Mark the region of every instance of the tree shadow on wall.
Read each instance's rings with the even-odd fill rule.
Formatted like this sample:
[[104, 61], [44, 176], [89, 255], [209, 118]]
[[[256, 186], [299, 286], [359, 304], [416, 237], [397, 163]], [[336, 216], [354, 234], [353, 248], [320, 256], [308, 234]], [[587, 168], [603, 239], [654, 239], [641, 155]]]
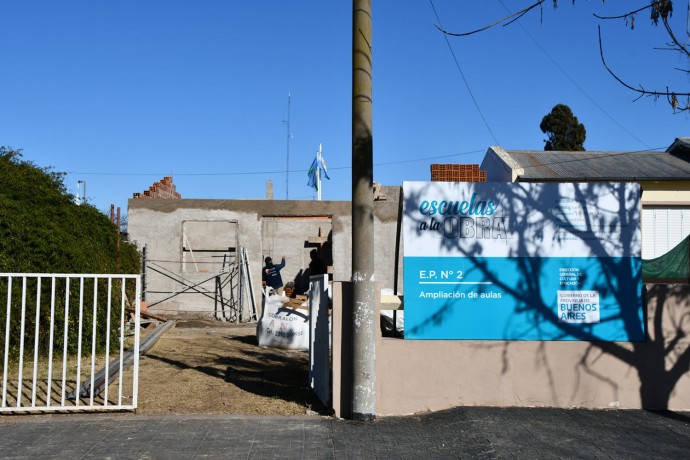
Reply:
[[[485, 183], [480, 190], [488, 196], [494, 197], [506, 213], [507, 259], [511, 267], [499, 270], [489, 263], [482, 245], [474, 238], [438, 238], [439, 253], [454, 254], [470, 263], [469, 275], [476, 274], [496, 287], [512, 300], [512, 318], [520, 317], [521, 321], [508, 320], [502, 325], [503, 335], [511, 340], [560, 340], [567, 339], [588, 342], [589, 346], [577, 364], [578, 371], [598, 379], [618, 392], [617, 384], [595, 368], [595, 364], [603, 354], [614, 357], [636, 370], [641, 383], [640, 392], [642, 406], [647, 409], [666, 410], [677, 382], [690, 371], [690, 344], [685, 336], [690, 332], [690, 285], [648, 285], [645, 304], [640, 300], [642, 296], [631, 287], [641, 286], [641, 269], [630, 264], [630, 259], [606, 257], [609, 253], [631, 255], [630, 248], [639, 247], [639, 234], [622, 230], [639, 222], [639, 207], [633, 205], [639, 198], [622, 184], [598, 183], [574, 184], [574, 201], [584, 203], [588, 211], [579, 214], [571, 208], [558, 206], [559, 201], [573, 198], [554, 192], [554, 185]], [[604, 298], [613, 299], [620, 308], [603, 312], [598, 324], [620, 329], [632, 342], [616, 342], [599, 334], [595, 324], [576, 324], [560, 321], [558, 311], [554, 305], [553, 290], [545, 287], [544, 280], [553, 275], [553, 267], [546, 266], [548, 257], [562, 250], [573, 239], [582, 241], [591, 259], [591, 272], [598, 275], [582, 278], [582, 289], [599, 291]], [[405, 199], [405, 211], [408, 230], [422, 236], [425, 221], [418, 212], [421, 197], [433, 195], [450, 201], [464, 198], [447, 196], [438, 184], [430, 183], [416, 193], [408, 193]], [[447, 301], [410, 330], [414, 335], [451, 321], [455, 302]], [[552, 395], [558, 394], [547, 355], [547, 341], [539, 345], [537, 360], [546, 371]], [[611, 195], [624, 205], [615, 209], [602, 207], [587, 197]], [[509, 372], [508, 342], [503, 343], [503, 373]], [[507, 272], [514, 278], [507, 282]]]

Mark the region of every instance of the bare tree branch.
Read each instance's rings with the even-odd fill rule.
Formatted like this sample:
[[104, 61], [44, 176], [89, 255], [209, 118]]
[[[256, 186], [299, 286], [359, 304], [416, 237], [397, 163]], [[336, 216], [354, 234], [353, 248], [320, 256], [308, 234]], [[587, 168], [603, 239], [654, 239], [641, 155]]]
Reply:
[[[651, 9], [651, 21], [657, 26], [660, 19], [671, 41], [664, 50], [678, 52], [690, 58], [690, 44], [681, 43], [676, 36], [669, 23], [669, 19], [673, 12], [673, 0], [646, 0], [647, 4], [641, 7], [623, 14], [611, 16], [592, 14], [597, 18], [602, 20], [623, 19], [634, 28], [634, 21], [637, 14], [645, 10]], [[665, 97], [676, 113], [690, 110], [690, 92], [683, 92], [679, 93], [672, 91], [667, 87], [665, 91], [649, 90], [640, 85], [635, 87], [627, 83], [616, 74], [607, 64], [604, 55], [600, 27], [598, 27], [598, 35], [601, 60], [605, 68], [616, 81], [626, 88], [640, 95], [634, 100], [638, 100], [643, 96], [651, 96], [655, 98]], [[447, 36], [463, 37], [481, 32], [501, 24], [505, 27], [516, 21], [532, 10], [540, 6], [540, 10], [545, 0], [540, 0], [521, 10], [484, 27], [469, 32], [459, 33], [450, 32], [442, 28], [440, 24], [436, 24], [437, 29]], [[685, 34], [690, 38], [690, 3], [688, 9], [688, 15]], [[678, 97], [685, 97], [688, 101], [683, 105], [679, 104]], [[689, 75], [690, 69], [677, 69]], [[557, 4], [557, 0], [554, 0], [554, 8]]]
[[437, 29], [446, 35], [459, 37], [464, 36], [468, 36], [486, 30], [510, 19], [512, 20], [503, 25], [508, 25], [526, 14], [526, 13], [535, 8], [542, 5], [546, 0], [538, 0], [537, 2], [526, 8], [515, 13], [505, 17], [491, 24], [476, 30], [470, 32], [462, 33], [455, 33], [449, 32], [444, 29], [438, 24], [436, 24]]
[[690, 97], [690, 93], [677, 93], [670, 91], [667, 87], [666, 91], [653, 91], [644, 89], [644, 87], [637, 88], [632, 86], [624, 81], [616, 74], [612, 70], [605, 61], [603, 49], [603, 44], [601, 36], [601, 28], [598, 26], [598, 34], [601, 60], [603, 65], [613, 78], [626, 88], [638, 93], [642, 96], [645, 95], [652, 96], [656, 98], [661, 97], [666, 97], [669, 103], [674, 109], [674, 111], [682, 111], [689, 110], [690, 106], [687, 105], [680, 108], [677, 98], [679, 96], [683, 96]]
[[662, 21], [667, 31], [673, 42], [676, 46], [678, 51], [681, 52], [687, 56], [690, 56], [690, 51], [683, 45], [679, 42], [674, 33], [668, 22], [668, 18], [663, 18]]
[[633, 16], [641, 11], [652, 7], [654, 3], [650, 3], [650, 4], [633, 11], [627, 13], [622, 15], [614, 16], [601, 16], [593, 12], [593, 16], [599, 19], [605, 20], [616, 19], [626, 19], [629, 17]]

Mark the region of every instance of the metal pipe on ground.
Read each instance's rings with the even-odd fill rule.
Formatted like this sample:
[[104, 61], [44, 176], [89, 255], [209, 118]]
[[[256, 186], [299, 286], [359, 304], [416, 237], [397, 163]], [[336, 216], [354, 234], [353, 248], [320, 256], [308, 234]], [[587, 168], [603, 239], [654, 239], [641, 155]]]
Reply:
[[[131, 348], [124, 353], [122, 360], [122, 369], [119, 367], [120, 357], [114, 359], [104, 368], [99, 371], [94, 377], [94, 396], [99, 395], [105, 387], [106, 377], [106, 370], [108, 377], [107, 382], [112, 382], [116, 374], [129, 368], [134, 363], [134, 348]], [[139, 346], [139, 354], [140, 356], [146, 353], [157, 341], [161, 336], [175, 325], [176, 321], [169, 320], [155, 328], [153, 332], [146, 336]], [[89, 397], [91, 390], [91, 381], [86, 381], [81, 386], [79, 392], [80, 397]], [[67, 399], [75, 399], [75, 392], [73, 391], [67, 394]]]

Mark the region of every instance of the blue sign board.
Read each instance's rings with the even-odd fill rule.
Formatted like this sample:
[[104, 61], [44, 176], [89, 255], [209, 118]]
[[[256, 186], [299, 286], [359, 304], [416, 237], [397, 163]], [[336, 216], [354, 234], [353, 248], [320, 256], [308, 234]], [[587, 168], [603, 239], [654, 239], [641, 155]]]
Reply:
[[403, 212], [405, 328], [405, 339], [569, 340], [644, 341], [644, 327], [641, 291], [640, 189], [638, 184], [622, 183], [565, 184], [405, 182]]

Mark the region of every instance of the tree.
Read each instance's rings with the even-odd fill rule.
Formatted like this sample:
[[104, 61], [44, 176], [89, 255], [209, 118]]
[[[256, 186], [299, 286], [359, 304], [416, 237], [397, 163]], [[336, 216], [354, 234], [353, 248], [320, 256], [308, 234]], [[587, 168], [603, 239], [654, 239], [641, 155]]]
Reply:
[[111, 223], [108, 217], [91, 205], [85, 204], [78, 206], [63, 184], [64, 174], [36, 166], [31, 162], [22, 160], [21, 151], [0, 147], [0, 272], [87, 273], [139, 273], [139, 257], [135, 246], [130, 244], [121, 245], [117, 250], [117, 229]]
[[549, 151], [585, 151], [584, 144], [586, 136], [586, 130], [584, 125], [577, 120], [569, 106], [562, 104], [558, 104], [553, 107], [550, 113], [544, 116], [541, 122], [540, 127], [541, 131], [547, 134], [548, 139], [546, 141], [544, 150]]
[[[677, 31], [670, 22], [673, 12], [673, 0], [644, 0], [641, 7], [618, 14], [608, 16], [593, 14], [598, 20], [623, 20], [629, 28], [634, 29], [637, 15], [642, 12], [649, 10], [652, 24], [657, 27], [661, 22], [669, 41], [664, 46], [655, 49], [675, 51], [690, 63], [690, 47], [687, 42], [682, 42], [678, 37], [688, 38], [690, 31], [686, 22], [690, 22], [690, 4], [688, 8], [688, 21], [681, 21], [681, 25], [676, 25]], [[655, 99], [665, 98], [674, 112], [690, 110], [690, 91], [681, 91], [667, 87], [663, 89], [658, 88], [650, 89], [640, 85], [634, 86], [621, 78], [606, 62], [601, 34], [601, 28], [599, 28], [599, 35], [600, 55], [603, 65], [613, 78], [626, 88], [643, 96], [649, 96]], [[500, 24], [508, 25], [530, 12], [537, 9], [541, 9], [546, 0], [536, 0], [535, 2], [517, 12], [502, 18], [488, 25], [472, 31], [459, 33], [446, 31], [438, 25], [435, 26], [443, 33], [450, 36], [462, 37], [484, 31]], [[690, 67], [684, 69], [678, 68], [673, 69], [690, 75]], [[555, 9], [558, 4], [558, 0], [552, 0]]]
[[[117, 229], [105, 215], [89, 204], [75, 205], [73, 196], [67, 192], [63, 182], [64, 174], [40, 167], [22, 159], [21, 151], [0, 146], [0, 272], [17, 273], [139, 274], [139, 255], [135, 245], [127, 243], [118, 243]], [[74, 308], [68, 312], [69, 318], [64, 318], [66, 298], [80, 299], [83, 286], [77, 282], [57, 283], [53, 287], [55, 291], [55, 307], [40, 309], [39, 330], [49, 330], [53, 323], [60, 324], [67, 320], [72, 324], [93, 324], [93, 311], [89, 308], [84, 309]], [[21, 333], [19, 321], [11, 321], [8, 326], [4, 317], [0, 321], [0, 343], [9, 343], [11, 360], [19, 356]], [[97, 313], [97, 350], [102, 350], [106, 343], [104, 330], [109, 326], [103, 311]], [[21, 298], [22, 283], [11, 285], [5, 276], [0, 281], [0, 298], [8, 299], [10, 286], [15, 293], [12, 298]], [[68, 353], [75, 353], [80, 343], [75, 328], [71, 328], [67, 341]], [[116, 303], [119, 289], [107, 293], [103, 290], [98, 291], [99, 305], [107, 305], [109, 294]], [[20, 318], [21, 302], [14, 302], [6, 318]], [[38, 293], [37, 280], [27, 281], [26, 292]], [[54, 345], [61, 349], [64, 340], [62, 334], [56, 334]], [[117, 321], [110, 322], [111, 334], [117, 334]], [[134, 293], [132, 289], [124, 294], [131, 300]], [[49, 341], [41, 341], [40, 347], [48, 346]]]

